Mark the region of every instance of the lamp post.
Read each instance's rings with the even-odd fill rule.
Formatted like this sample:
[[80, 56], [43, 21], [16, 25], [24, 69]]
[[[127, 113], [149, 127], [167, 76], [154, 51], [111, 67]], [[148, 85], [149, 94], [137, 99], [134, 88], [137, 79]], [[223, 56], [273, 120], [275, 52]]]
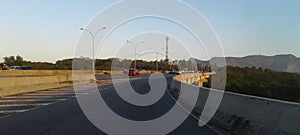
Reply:
[[131, 41], [127, 40], [127, 43], [129, 43], [134, 46], [135, 50], [135, 62], [134, 69], [136, 69], [136, 55], [137, 47], [141, 44], [146, 42], [147, 41], [143, 41], [137, 44], [135, 44]]
[[156, 51], [155, 50], [156, 54], [156, 70], [158, 73], [158, 52]]
[[[176, 60], [175, 57], [178, 58], [178, 52], [174, 52], [168, 55], [172, 56], [173, 57], [169, 58], [170, 70], [171, 72], [171, 67], [176, 64], [175, 63], [174, 61]], [[174, 56], [171, 55], [175, 54], [174, 55]], [[173, 59], [173, 61], [170, 60]], [[173, 68], [173, 70], [174, 70], [174, 69]]]
[[[164, 53], [157, 50], [151, 48], [150, 50], [153, 50], [156, 54], [156, 71], [158, 71], [158, 55], [159, 53], [164, 54]], [[164, 50], [164, 48], [161, 49]]]
[[92, 38], [92, 66], [93, 64], [92, 70], [95, 70], [95, 53], [94, 48], [95, 50], [94, 46], [95, 48], [95, 38], [98, 32], [102, 30], [107, 29], [106, 27], [102, 27], [102, 28], [93, 33], [89, 30], [85, 28], [80, 28], [80, 30], [85, 31], [87, 31], [90, 35]]

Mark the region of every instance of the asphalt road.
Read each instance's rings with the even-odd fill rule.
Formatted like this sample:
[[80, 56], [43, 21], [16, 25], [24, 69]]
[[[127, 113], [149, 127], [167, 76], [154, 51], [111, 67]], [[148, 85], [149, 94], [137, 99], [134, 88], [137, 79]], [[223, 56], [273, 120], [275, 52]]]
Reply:
[[[60, 135], [58, 134], [66, 135], [70, 134], [71, 135], [103, 135], [104, 133], [93, 125], [86, 117], [79, 106], [75, 95], [70, 90], [73, 88], [64, 88], [60, 89], [48, 90], [56, 93], [50, 96], [41, 97], [41, 92], [22, 95], [15, 97], [8, 97], [0, 100], [0, 106], [2, 101], [9, 102], [10, 99], [13, 104], [17, 104], [13, 102], [22, 102], [19, 104], [28, 104], [33, 105], [30, 101], [33, 101], [30, 96], [39, 96], [38, 100], [33, 103], [44, 103], [43, 100], [48, 101], [46, 100], [53, 101], [48, 104], [41, 105], [25, 111], [21, 111], [0, 116], [0, 135], [18, 135], [22, 134], [31, 135], [43, 135], [47, 134]], [[168, 112], [168, 111], [175, 103], [175, 102], [166, 91], [162, 98], [156, 103], [147, 107], [136, 106], [132, 105], [120, 98], [111, 83], [110, 80], [102, 76], [98, 76], [98, 78], [102, 78], [103, 82], [98, 88], [107, 105], [115, 112], [121, 116], [128, 119], [140, 121], [151, 120], [161, 116]], [[190, 116], [176, 129], [169, 134], [184, 135], [198, 135], [202, 134], [207, 135], [217, 134], [207, 127], [198, 127], [198, 120], [191, 116]], [[130, 83], [137, 93], [144, 94], [148, 93], [150, 89], [149, 81], [147, 75], [137, 77], [132, 77]], [[96, 94], [93, 92], [89, 92], [90, 85], [81, 86], [87, 90], [82, 92], [83, 93], [77, 96], [88, 96], [91, 94]], [[3, 105], [4, 109], [2, 111], [10, 107], [9, 105]], [[60, 91], [65, 93], [59, 94], [54, 92]], [[144, 131], [145, 133], [149, 134], [153, 131]], [[117, 84], [122, 86], [122, 80]], [[62, 96], [64, 100], [59, 100]], [[14, 100], [19, 99], [21, 100]]]

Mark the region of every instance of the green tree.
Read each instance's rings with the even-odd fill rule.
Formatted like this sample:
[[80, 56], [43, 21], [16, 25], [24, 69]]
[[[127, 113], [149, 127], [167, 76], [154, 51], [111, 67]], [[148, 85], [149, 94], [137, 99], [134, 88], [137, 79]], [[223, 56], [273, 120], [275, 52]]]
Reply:
[[24, 61], [22, 57], [18, 55], [16, 57], [14, 56], [4, 57], [3, 60], [4, 58], [4, 63], [9, 66], [22, 66], [24, 63]]

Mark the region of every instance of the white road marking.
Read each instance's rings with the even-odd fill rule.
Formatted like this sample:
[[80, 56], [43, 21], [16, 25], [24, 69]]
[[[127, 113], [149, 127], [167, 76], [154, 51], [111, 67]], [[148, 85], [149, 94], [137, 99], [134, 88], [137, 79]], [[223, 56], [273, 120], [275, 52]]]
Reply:
[[60, 89], [55, 89], [43, 90], [46, 91], [71, 91], [75, 88], [64, 88]]
[[29, 106], [44, 106], [48, 105], [53, 104], [53, 102], [51, 103], [37, 103], [23, 104], [10, 104], [0, 105], [0, 107], [14, 107]]
[[88, 91], [91, 93], [95, 93], [99, 91], [97, 91]]
[[4, 99], [21, 99], [19, 100], [24, 99], [36, 99], [51, 98], [49, 99], [57, 98], [66, 97], [70, 97], [74, 95], [74, 94], [70, 95], [47, 95], [49, 96], [45, 95], [44, 96], [42, 95], [27, 95], [21, 96], [23, 95], [17, 96], [3, 97], [1, 98]]
[[8, 113], [8, 114], [12, 113], [25, 112], [33, 109], [32, 107], [31, 109], [27, 109], [17, 110], [10, 110], [0, 111], [0, 113], [4, 114]]
[[49, 94], [56, 93], [60, 94], [67, 93], [73, 93], [75, 91], [71, 90], [73, 91], [46, 91], [34, 92], [37, 93], [51, 93]]
[[0, 99], [0, 103], [13, 102], [51, 102], [58, 101], [61, 99], [41, 99], [37, 100], [31, 99], [18, 100], [14, 99]]
[[30, 94], [22, 94], [25, 96], [66, 96], [70, 95], [70, 96], [74, 95], [74, 93], [70, 93], [66, 94], [68, 93], [64, 94], [66, 93], [62, 94], [60, 94], [54, 93], [56, 94], [51, 94], [37, 93], [32, 93]]
[[[98, 92], [99, 86], [97, 90], [88, 90], [95, 87], [96, 86], [92, 84], [90, 85], [83, 85], [79, 86], [80, 90], [77, 89], [76, 92], [73, 87], [62, 88], [45, 90], [43, 91], [39, 91], [32, 93], [28, 93], [20, 95], [11, 96], [5, 97], [0, 98], [0, 106], [2, 109], [0, 113], [4, 114], [8, 114], [29, 111], [33, 109], [38, 108], [42, 106], [46, 106], [60, 101], [64, 101], [71, 97], [76, 97]], [[17, 107], [15, 108], [21, 107], [23, 108], [18, 109], [9, 109], [9, 107]], [[31, 109], [24, 109], [24, 107], [29, 108]], [[107, 89], [109, 88], [105, 88], [103, 89]], [[112, 87], [114, 86], [109, 86]]]

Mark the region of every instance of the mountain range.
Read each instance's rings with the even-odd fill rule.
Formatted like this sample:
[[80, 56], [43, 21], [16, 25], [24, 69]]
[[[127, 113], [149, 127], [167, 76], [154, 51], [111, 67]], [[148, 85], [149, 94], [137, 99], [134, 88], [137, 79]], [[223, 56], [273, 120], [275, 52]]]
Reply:
[[[266, 56], [262, 55], [253, 55], [242, 57], [226, 57], [226, 65], [228, 66], [241, 67], [255, 67], [259, 68], [260, 67], [264, 69], [269, 69], [274, 71], [287, 72], [291, 72], [300, 73], [300, 59], [293, 55], [289, 54], [285, 55]], [[224, 58], [217, 57], [213, 57], [208, 61], [204, 61], [193, 58], [191, 58], [199, 64], [204, 65], [210, 64], [210, 62], [212, 66], [214, 62], [216, 62], [224, 60]]]

